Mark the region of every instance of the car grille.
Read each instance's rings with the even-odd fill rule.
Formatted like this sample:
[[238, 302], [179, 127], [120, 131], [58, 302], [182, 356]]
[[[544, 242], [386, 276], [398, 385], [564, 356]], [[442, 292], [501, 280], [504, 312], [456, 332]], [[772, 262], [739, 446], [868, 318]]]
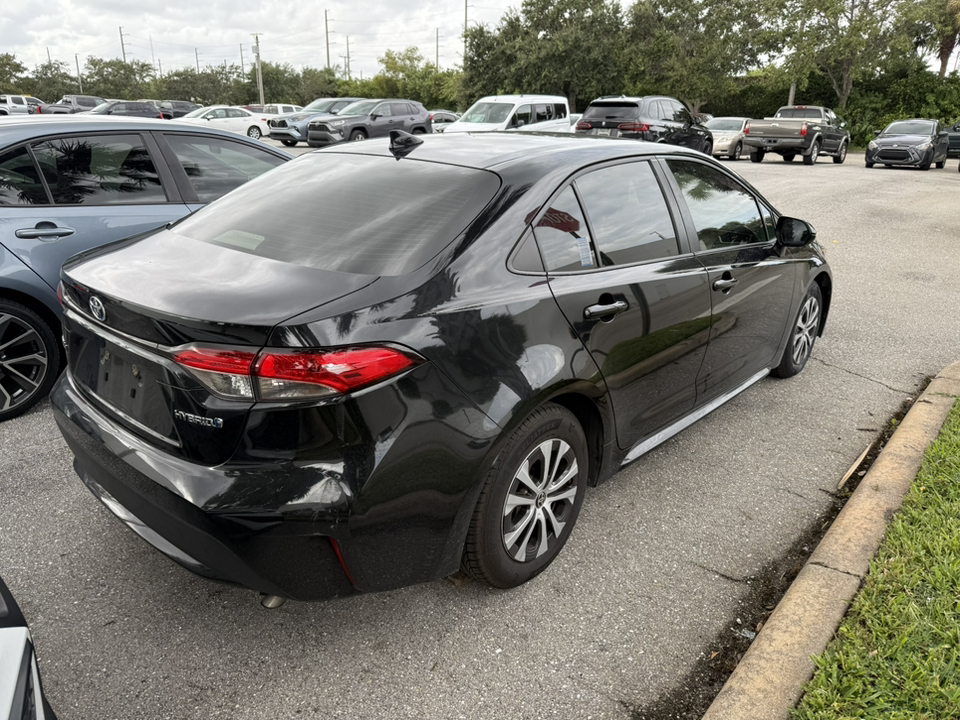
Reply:
[[895, 149], [882, 149], [878, 154], [878, 158], [881, 160], [888, 160], [892, 161], [903, 160], [911, 160], [911, 155], [907, 150]]
[[268, 126], [276, 128], [286, 128], [287, 124], [285, 120], [281, 119], [271, 119]]
[[309, 130], [327, 132], [329, 131], [329, 127], [326, 123], [318, 122], [311, 122], [309, 125]]

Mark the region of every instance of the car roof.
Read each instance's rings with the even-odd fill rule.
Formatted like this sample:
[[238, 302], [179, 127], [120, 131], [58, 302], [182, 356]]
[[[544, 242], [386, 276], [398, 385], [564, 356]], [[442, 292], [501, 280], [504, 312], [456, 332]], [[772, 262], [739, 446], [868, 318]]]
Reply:
[[[199, 132], [208, 135], [215, 135], [232, 140], [248, 141], [241, 135], [227, 131], [175, 120], [163, 120], [159, 118], [145, 118], [81, 115], [71, 115], [26, 116], [7, 119], [0, 124], [0, 148], [44, 136], [65, 133], [116, 131], [135, 131], [178, 130], [195, 134]], [[272, 146], [264, 146], [272, 151], [288, 157], [292, 155]]]
[[[440, 133], [421, 136], [423, 143], [414, 149], [407, 157], [420, 161], [441, 163], [481, 169], [499, 171], [527, 163], [535, 157], [553, 156], [559, 163], [583, 164], [625, 157], [660, 154], [687, 155], [703, 158], [702, 154], [677, 146], [633, 140], [624, 140], [587, 136], [572, 136], [568, 133], [548, 134], [504, 132], [467, 132], [450, 134]], [[310, 154], [338, 153], [392, 157], [387, 139], [339, 144]]]
[[520, 102], [528, 102], [540, 100], [555, 102], [567, 103], [567, 97], [555, 95], [531, 94], [505, 94], [503, 95], [486, 96], [481, 98], [476, 102], [488, 101], [493, 102], [497, 101]]

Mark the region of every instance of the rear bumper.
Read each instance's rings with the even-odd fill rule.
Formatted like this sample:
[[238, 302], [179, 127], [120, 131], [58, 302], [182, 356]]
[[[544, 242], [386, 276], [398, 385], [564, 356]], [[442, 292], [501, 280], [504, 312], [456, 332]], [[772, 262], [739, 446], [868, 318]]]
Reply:
[[396, 588], [442, 577], [456, 570], [490, 450], [500, 431], [429, 362], [392, 382], [345, 399], [342, 403], [295, 408], [255, 406], [234, 456], [221, 466], [204, 466], [170, 455], [143, 440], [93, 406], [75, 384], [69, 369], [58, 381], [51, 394], [56, 423], [75, 456], [75, 470], [94, 495], [141, 537], [175, 562], [202, 576], [297, 600], [323, 600], [364, 592]]
[[745, 145], [754, 150], [761, 150], [769, 152], [804, 154], [810, 151], [813, 142], [806, 138], [757, 138], [746, 136], [743, 141]]

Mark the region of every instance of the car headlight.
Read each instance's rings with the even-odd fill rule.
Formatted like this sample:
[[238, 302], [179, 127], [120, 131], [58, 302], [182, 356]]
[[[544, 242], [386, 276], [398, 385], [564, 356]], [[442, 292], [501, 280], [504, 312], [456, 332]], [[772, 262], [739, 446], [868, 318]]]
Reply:
[[875, 150], [879, 147], [878, 146], [876, 142], [871, 140], [868, 144], [868, 149]]
[[344, 120], [337, 120], [326, 123], [331, 127], [340, 127], [344, 125], [346, 121]]
[[932, 147], [932, 143], [931, 142], [927, 142], [917, 146], [917, 149], [921, 151], [925, 151], [931, 148]]

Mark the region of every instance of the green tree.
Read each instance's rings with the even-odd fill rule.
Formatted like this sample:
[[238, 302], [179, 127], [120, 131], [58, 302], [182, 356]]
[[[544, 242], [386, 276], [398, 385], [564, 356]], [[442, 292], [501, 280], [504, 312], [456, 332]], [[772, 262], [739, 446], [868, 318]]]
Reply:
[[23, 81], [23, 75], [27, 69], [25, 65], [18, 61], [15, 54], [7, 53], [0, 53], [0, 93], [19, 93], [21, 90], [21, 84]]
[[83, 74], [83, 78], [86, 92], [106, 98], [127, 99], [135, 99], [146, 96], [154, 73], [154, 67], [149, 63], [137, 60], [127, 62], [117, 59], [105, 59], [90, 56], [86, 63]]
[[32, 73], [25, 77], [22, 82], [23, 90], [48, 102], [56, 102], [65, 94], [71, 94], [79, 92], [79, 84], [77, 78], [70, 74], [68, 64], [60, 60], [38, 64]]
[[299, 104], [306, 105], [317, 98], [338, 96], [338, 82], [335, 69], [331, 68], [318, 69], [310, 67], [304, 67], [300, 74], [300, 87], [298, 96]]

